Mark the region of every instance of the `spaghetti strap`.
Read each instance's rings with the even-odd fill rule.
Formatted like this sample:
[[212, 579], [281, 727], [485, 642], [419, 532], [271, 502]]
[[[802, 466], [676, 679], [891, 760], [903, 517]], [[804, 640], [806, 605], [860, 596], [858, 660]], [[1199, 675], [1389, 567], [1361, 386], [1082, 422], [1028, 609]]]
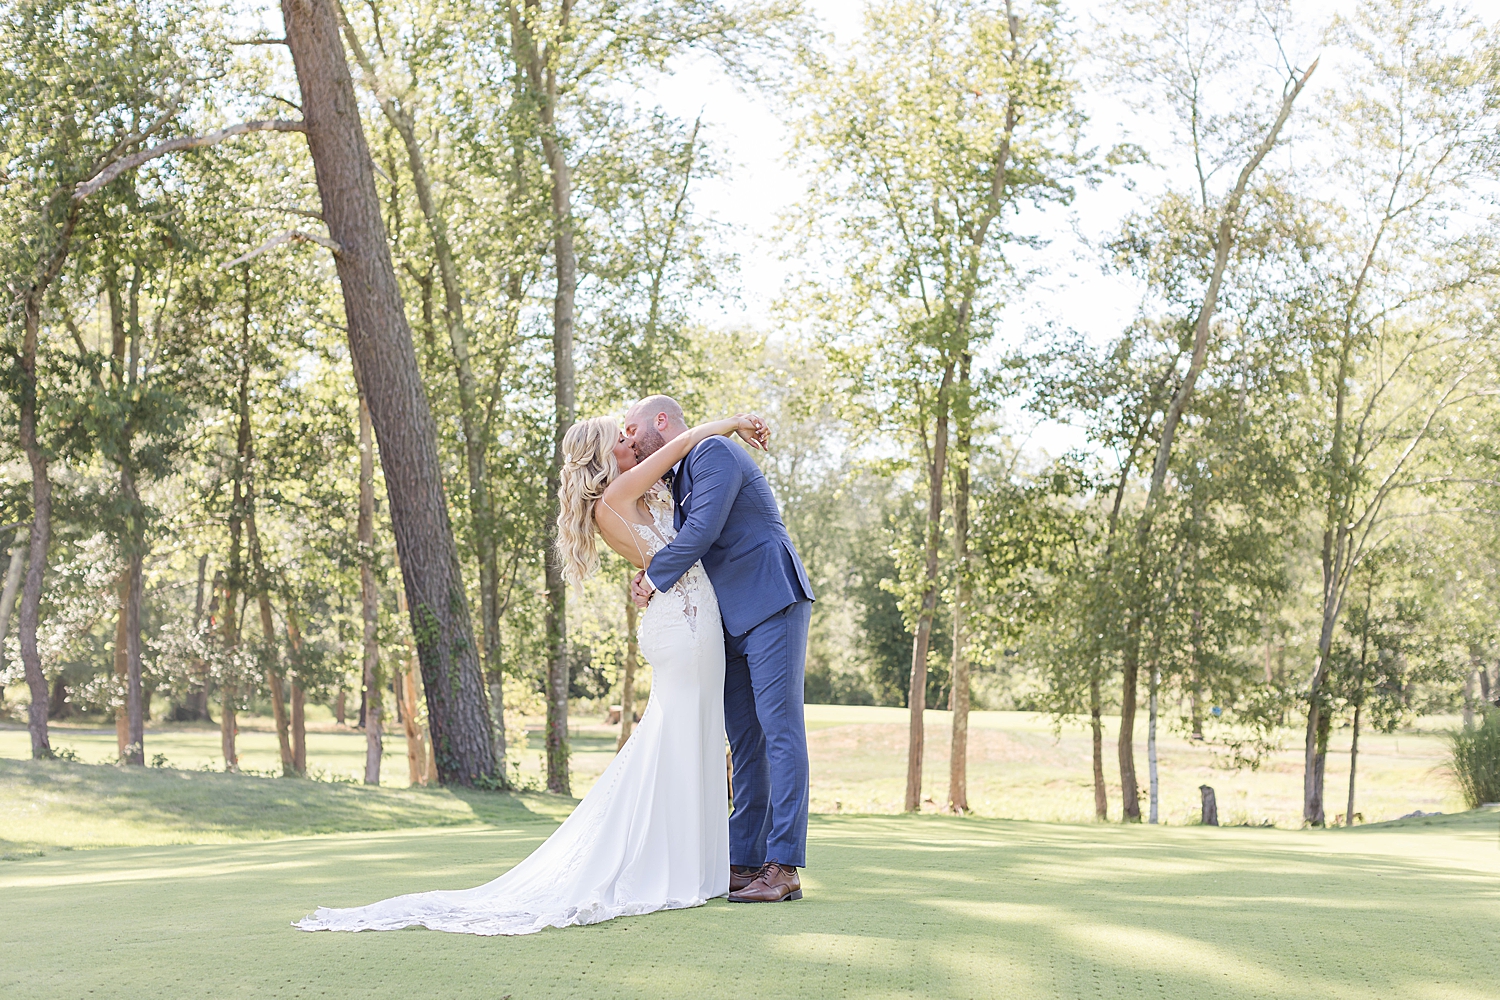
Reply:
[[637, 549], [643, 570], [646, 566], [648, 561], [640, 545], [639, 535], [633, 528], [632, 522], [627, 520], [606, 501], [601, 498], [598, 502], [617, 516], [626, 527]]

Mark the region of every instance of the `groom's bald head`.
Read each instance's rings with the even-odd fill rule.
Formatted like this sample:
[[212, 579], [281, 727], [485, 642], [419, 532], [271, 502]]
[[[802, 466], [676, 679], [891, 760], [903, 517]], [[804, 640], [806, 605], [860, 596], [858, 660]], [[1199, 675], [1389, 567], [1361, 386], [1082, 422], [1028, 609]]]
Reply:
[[632, 447], [638, 460], [644, 459], [664, 445], [666, 440], [687, 430], [682, 408], [675, 400], [666, 395], [654, 394], [639, 400], [626, 413], [622, 422], [625, 439]]

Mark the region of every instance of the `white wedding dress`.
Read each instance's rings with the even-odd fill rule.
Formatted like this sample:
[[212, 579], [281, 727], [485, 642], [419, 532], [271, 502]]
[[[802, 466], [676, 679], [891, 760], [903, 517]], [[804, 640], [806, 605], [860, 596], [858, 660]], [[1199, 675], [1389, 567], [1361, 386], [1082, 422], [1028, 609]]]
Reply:
[[[671, 590], [655, 595], [640, 619], [639, 647], [653, 671], [649, 704], [635, 732], [570, 816], [538, 850], [500, 877], [475, 889], [420, 892], [350, 909], [321, 908], [294, 925], [303, 930], [392, 930], [419, 925], [435, 930], [483, 935], [522, 935], [553, 927], [595, 923], [626, 915], [697, 906], [728, 891], [728, 818], [723, 709], [724, 645], [716, 596], [701, 565], [695, 565]], [[671, 498], [656, 492], [646, 498], [657, 527], [634, 526], [652, 555], [674, 537]]]

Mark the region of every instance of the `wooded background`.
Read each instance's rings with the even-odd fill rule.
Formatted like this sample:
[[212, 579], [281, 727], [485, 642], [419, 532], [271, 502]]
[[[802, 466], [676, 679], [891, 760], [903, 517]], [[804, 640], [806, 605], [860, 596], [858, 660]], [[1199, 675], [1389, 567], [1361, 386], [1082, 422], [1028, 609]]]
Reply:
[[[1475, 710], [1498, 696], [1497, 570], [1500, 41], [1494, 20], [1440, 2], [1363, 2], [1316, 22], [1280, 3], [1132, 0], [1084, 15], [1059, 2], [871, 2], [859, 37], [836, 42], [796, 0], [625, 2], [418, 0], [284, 0], [280, 13], [201, 3], [5, 0], [0, 25], [0, 263], [5, 290], [0, 496], [2, 683], [20, 685], [35, 756], [50, 755], [49, 718], [112, 713], [122, 762], [144, 765], [150, 713], [220, 723], [225, 767], [235, 768], [235, 713], [270, 706], [286, 776], [307, 773], [304, 705], [318, 701], [367, 733], [367, 782], [378, 782], [382, 728], [404, 726], [413, 777], [502, 789], [512, 783], [523, 715], [545, 716], [546, 787], [568, 794], [568, 713], [623, 702], [627, 722], [650, 682], [636, 656], [623, 560], [571, 593], [550, 551], [562, 433], [573, 421], [667, 391], [698, 420], [754, 408], [774, 429], [765, 469], [818, 592], [806, 679], [808, 701], [912, 708], [906, 808], [921, 807], [922, 706], [954, 710], [948, 807], [965, 811], [966, 714], [973, 705], [1092, 719], [1096, 815], [1110, 815], [1105, 768], [1118, 777], [1125, 819], [1157, 818], [1155, 734], [1169, 725], [1253, 766], [1289, 726], [1305, 741], [1304, 820], [1326, 823], [1323, 771], [1332, 728], [1391, 730], [1416, 713]], [[738, 291], [721, 223], [694, 200], [706, 179], [733, 175], [710, 127], [656, 107], [647, 88], [687, 57], [709, 60], [781, 116], [808, 190], [782, 220], [782, 247], [796, 270], [766, 328], [719, 322], [711, 306]], [[1038, 250], [1075, 223], [1074, 194], [1114, 183], [1133, 203], [1089, 263], [1134, 281], [1133, 319], [1102, 341], [1035, 316]], [[1134, 110], [1141, 127], [1105, 144], [1086, 110], [1100, 93]], [[1081, 428], [1083, 445], [1054, 454], [1024, 436], [1041, 420]], [[1117, 746], [1104, 746], [1103, 715], [1122, 716]], [[1144, 779], [1133, 739], [1144, 725]]]

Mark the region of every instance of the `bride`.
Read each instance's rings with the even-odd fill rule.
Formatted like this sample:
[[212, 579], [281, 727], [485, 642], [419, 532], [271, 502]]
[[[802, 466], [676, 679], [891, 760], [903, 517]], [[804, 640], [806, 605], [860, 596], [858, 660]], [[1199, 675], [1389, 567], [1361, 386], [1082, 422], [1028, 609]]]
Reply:
[[[692, 907], [729, 892], [729, 851], [723, 696], [725, 649], [716, 595], [701, 565], [695, 565], [670, 590], [655, 595], [640, 620], [639, 648], [653, 668], [650, 700], [639, 726], [571, 815], [535, 852], [499, 878], [473, 889], [427, 891], [348, 909], [321, 908], [294, 925], [303, 930], [391, 930], [418, 925], [436, 930], [485, 935], [516, 935], [668, 909]], [[564, 436], [557, 546], [569, 582], [576, 585], [598, 568], [595, 533], [636, 567], [646, 569], [653, 555], [674, 537], [671, 493], [659, 481], [700, 442], [712, 436], [738, 433], [754, 447], [765, 448], [765, 425], [757, 418], [744, 415], [701, 425], [681, 434], [639, 462], [613, 418], [594, 418], [574, 424]]]

